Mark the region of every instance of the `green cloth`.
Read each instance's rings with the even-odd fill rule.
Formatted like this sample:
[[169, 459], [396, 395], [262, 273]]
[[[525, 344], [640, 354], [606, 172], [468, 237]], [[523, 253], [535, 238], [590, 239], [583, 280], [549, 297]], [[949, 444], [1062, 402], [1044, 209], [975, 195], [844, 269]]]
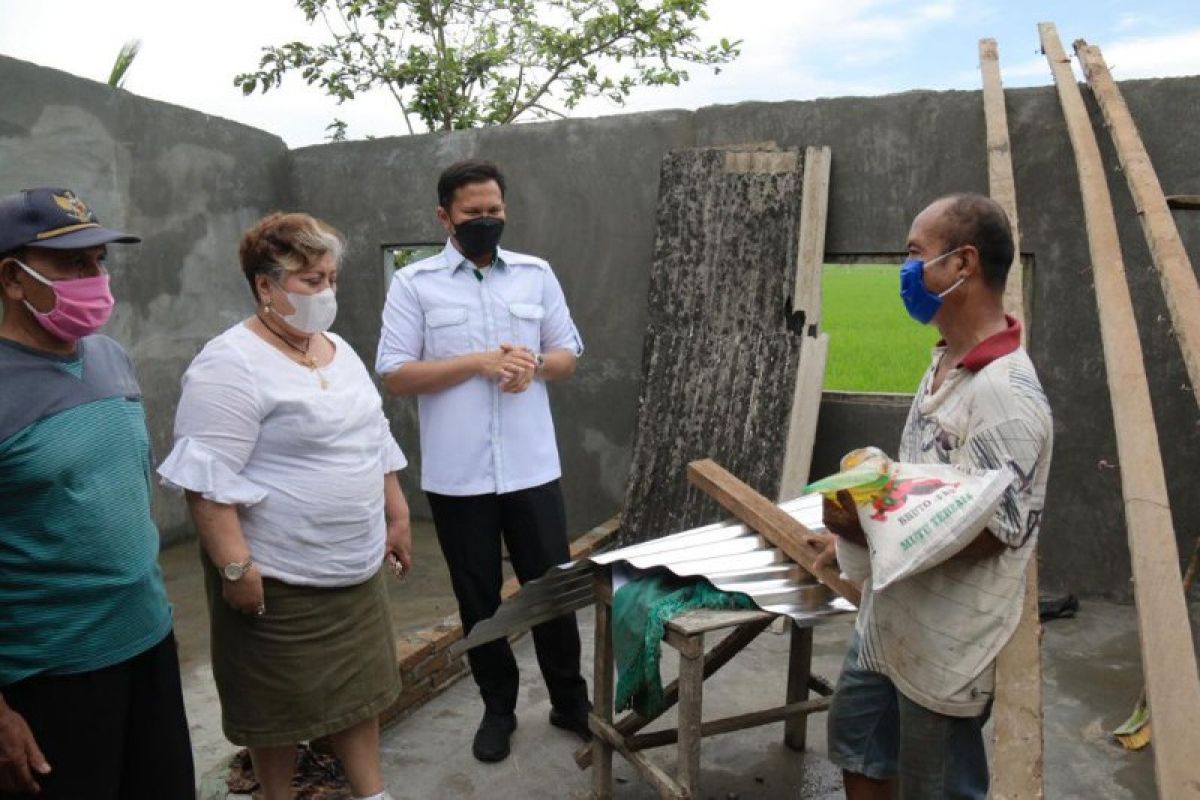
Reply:
[[660, 672], [661, 644], [667, 622], [683, 612], [695, 609], [755, 609], [753, 601], [746, 594], [719, 590], [705, 579], [682, 578], [669, 574], [656, 574], [630, 581], [615, 592], [613, 600], [613, 643], [618, 674], [616, 693], [616, 711], [631, 708], [643, 717], [652, 717], [662, 712], [665, 706], [662, 680]]

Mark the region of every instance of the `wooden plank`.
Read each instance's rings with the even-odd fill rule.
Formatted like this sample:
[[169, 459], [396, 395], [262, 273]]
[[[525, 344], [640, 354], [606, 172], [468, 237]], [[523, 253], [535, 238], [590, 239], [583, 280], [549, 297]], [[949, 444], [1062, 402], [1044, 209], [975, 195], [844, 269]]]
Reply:
[[674, 630], [685, 636], [689, 636], [758, 621], [773, 621], [778, 615], [757, 609], [745, 610], [692, 609], [672, 618], [667, 623], [668, 630]]
[[808, 481], [825, 373], [829, 341], [827, 335], [819, 332], [822, 300], [821, 293], [832, 152], [828, 146], [806, 148], [805, 152], [799, 237], [791, 312], [793, 316], [802, 314], [804, 336], [795, 380], [782, 468], [777, 498], [781, 501], [799, 496]]
[[[789, 706], [796, 704], [806, 704], [809, 698], [813, 645], [813, 629], [809, 627], [801, 628], [793, 623], [790, 627], [789, 660], [786, 695], [785, 703]], [[808, 722], [807, 715], [789, 716], [785, 723], [784, 744], [795, 752], [806, 750]]]
[[[631, 750], [625, 743], [625, 738], [608, 722], [599, 720], [593, 715], [589, 721], [591, 729], [596, 739], [603, 740], [606, 745], [620, 753], [662, 797], [686, 799], [692, 796], [660, 767], [651, 761], [642, 753]], [[604, 796], [593, 794], [593, 797], [602, 797], [606, 800], [612, 797], [611, 792]]]
[[[993, 776], [989, 794], [992, 800], [1037, 800], [1044, 797], [1044, 733], [1040, 644], [1041, 634], [1038, 605], [1037, 554], [1035, 550], [1027, 568], [1020, 624], [998, 657], [994, 714]], [[1003, 207], [1010, 220], [1014, 244], [1014, 258], [1010, 268], [1004, 299], [1006, 311], [1021, 321], [1023, 344], [1028, 335], [1016, 192], [1004, 94], [1001, 81], [997, 44], [994, 39], [982, 39], [978, 45], [982, 72], [990, 196]]]
[[799, 239], [792, 307], [793, 313], [803, 312], [805, 316], [805, 328], [812, 336], [820, 322], [822, 269], [825, 257], [825, 244], [831, 164], [831, 149], [827, 146], [805, 148]]
[[818, 551], [806, 542], [812, 532], [773, 503], [712, 460], [707, 459], [688, 463], [688, 480], [714, 499], [744, 523], [758, 532], [821, 582], [856, 606], [861, 602], [861, 589], [843, 578], [836, 568], [830, 566], [814, 567]]
[[1166, 201], [1169, 208], [1180, 210], [1200, 210], [1200, 195], [1171, 195], [1166, 197]]
[[1164, 295], [1172, 323], [1172, 329], [1179, 344], [1196, 401], [1200, 406], [1200, 286], [1168, 205], [1163, 190], [1132, 116], [1097, 46], [1089, 45], [1082, 39], [1073, 43], [1089, 85], [1099, 105], [1115, 146], [1120, 164], [1130, 190]]
[[[614, 699], [614, 657], [612, 649], [612, 611], [607, 601], [599, 598], [595, 605], [593, 693], [593, 710], [589, 718], [589, 724], [595, 734], [590, 749], [595, 768], [592, 775], [593, 797], [599, 800], [607, 800], [612, 797], [613, 787], [612, 761], [613, 755], [612, 740], [600, 734], [600, 729], [611, 727]], [[611, 596], [611, 578], [608, 570], [602, 570], [596, 575], [595, 582], [598, 598], [607, 588], [607, 594]]]
[[703, 707], [703, 633], [689, 638], [694, 644], [694, 648], [680, 649], [679, 678], [677, 772], [679, 784], [693, 797], [699, 796], [700, 758], [702, 737], [701, 730]]
[[[774, 708], [742, 714], [705, 722], [701, 725], [700, 736], [705, 737], [732, 732], [782, 721], [789, 722], [794, 720], [804, 724], [809, 715], [827, 711], [830, 704], [829, 698], [818, 698]], [[673, 728], [627, 737], [626, 744], [633, 752], [672, 744], [678, 741], [678, 729]]]
[[[705, 654], [703, 673], [705, 679], [714, 674], [732, 659], [740, 651], [770, 625], [770, 619], [765, 619], [739, 626]], [[624, 736], [640, 730], [662, 715], [646, 718], [632, 712], [622, 717], [615, 725], [615, 729]], [[592, 749], [590, 745], [581, 745], [574, 754], [575, 760], [580, 769], [586, 769], [592, 762]], [[664, 689], [664, 712], [677, 702], [679, 690], [678, 680], [673, 680]]]
[[1200, 726], [1200, 679], [1182, 586], [1179, 559], [1142, 351], [1124, 268], [1104, 167], [1083, 99], [1052, 22], [1039, 25], [1043, 49], [1052, 69], [1077, 163], [1097, 299], [1104, 356], [1116, 433], [1124, 506], [1133, 573], [1144, 677], [1154, 721], [1154, 756], [1158, 792], [1163, 798], [1195, 797], [1200, 789]]
[[808, 483], [824, 381], [829, 343], [829, 334], [821, 333], [816, 337], [804, 336], [794, 388], [778, 497], [780, 502], [800, 496]]
[[980, 65], [983, 78], [983, 97], [985, 116], [990, 196], [1002, 206], [1009, 217], [1014, 239], [1014, 258], [1010, 268], [1004, 299], [1005, 309], [1024, 323], [1024, 300], [1023, 267], [1020, 255], [1019, 224], [1014, 176], [1005, 102], [999, 69], [998, 50], [994, 39], [981, 39], [979, 45]]

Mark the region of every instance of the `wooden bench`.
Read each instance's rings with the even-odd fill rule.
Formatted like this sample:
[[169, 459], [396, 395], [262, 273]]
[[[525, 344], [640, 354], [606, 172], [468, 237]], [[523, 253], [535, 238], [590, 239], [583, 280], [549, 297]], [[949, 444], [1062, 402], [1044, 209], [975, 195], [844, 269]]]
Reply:
[[[784, 744], [797, 751], [805, 750], [808, 716], [827, 710], [833, 686], [811, 672], [813, 627], [801, 626], [788, 617], [791, 637], [785, 705], [706, 722], [702, 721], [703, 681], [727, 663], [780, 615], [762, 611], [731, 611], [697, 610], [682, 614], [669, 621], [663, 642], [680, 652], [679, 679], [665, 687], [666, 708], [678, 703], [678, 727], [646, 734], [637, 733], [657, 717], [645, 718], [632, 712], [613, 722], [614, 658], [612, 646], [612, 586], [609, 570], [599, 570], [595, 580], [595, 626], [594, 709], [589, 719], [594, 741], [575, 753], [580, 768], [593, 767], [593, 798], [613, 798], [612, 753], [622, 755], [663, 798], [693, 798], [699, 796], [699, 762], [702, 737], [785, 721]], [[677, 767], [674, 776], [647, 758], [642, 750], [678, 743]], [[705, 634], [733, 629], [706, 652]], [[810, 700], [810, 690], [819, 696]]]

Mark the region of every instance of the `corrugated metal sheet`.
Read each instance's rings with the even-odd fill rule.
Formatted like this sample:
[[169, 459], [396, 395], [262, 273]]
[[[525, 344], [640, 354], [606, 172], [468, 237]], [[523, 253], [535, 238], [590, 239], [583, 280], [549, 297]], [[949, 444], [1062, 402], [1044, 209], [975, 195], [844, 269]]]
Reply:
[[[598, 566], [636, 571], [663, 568], [681, 577], [693, 576], [706, 578], [721, 590], [745, 592], [764, 611], [788, 615], [802, 625], [812, 625], [855, 610], [851, 604], [833, 593], [756, 532], [737, 522], [725, 521], [608, 552], [555, 568], [539, 579], [526, 583], [519, 592], [501, 604], [494, 617], [476, 624], [469, 636], [452, 646], [452, 657], [478, 645], [509, 635], [592, 603], [593, 570]], [[780, 508], [815, 532], [824, 531], [820, 495], [812, 494], [780, 504]]]

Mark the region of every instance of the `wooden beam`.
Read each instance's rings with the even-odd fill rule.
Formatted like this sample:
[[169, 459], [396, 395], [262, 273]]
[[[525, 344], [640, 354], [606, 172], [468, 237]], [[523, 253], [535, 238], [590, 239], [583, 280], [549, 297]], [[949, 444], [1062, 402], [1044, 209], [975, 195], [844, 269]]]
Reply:
[[803, 312], [805, 316], [805, 328], [813, 332], [820, 322], [822, 269], [825, 257], [825, 243], [831, 164], [831, 149], [827, 146], [807, 147], [804, 155], [801, 212], [797, 258], [792, 307], [793, 312]]
[[983, 81], [983, 95], [986, 129], [986, 141], [990, 196], [1002, 206], [1009, 217], [1014, 239], [1014, 257], [1009, 272], [1004, 299], [1005, 309], [1024, 323], [1024, 300], [1023, 267], [1020, 255], [1019, 225], [1014, 175], [1005, 101], [1000, 75], [997, 46], [994, 39], [981, 39], [979, 45], [980, 63]]
[[799, 497], [808, 483], [824, 381], [829, 343], [829, 334], [819, 333], [816, 337], [808, 336], [803, 337], [792, 402], [778, 497], [779, 502]]
[[[689, 798], [690, 794], [659, 766], [650, 760], [642, 753], [631, 750], [626, 744], [625, 739], [610, 723], [599, 719], [594, 715], [589, 718], [589, 726], [596, 740], [603, 742], [605, 746], [620, 753], [663, 798]], [[609, 794], [600, 794], [594, 789], [593, 798], [612, 798], [610, 783]]]
[[[706, 737], [764, 725], [781, 721], [805, 721], [809, 715], [827, 711], [831, 702], [828, 698], [819, 698], [800, 702], [790, 703], [784, 706], [707, 721], [700, 726], [700, 736]], [[672, 744], [678, 741], [678, 728], [672, 728], [628, 737], [625, 742], [631, 751], [638, 751]]]
[[[812, 674], [813, 628], [809, 626], [801, 627], [793, 622], [789, 627], [789, 662], [785, 702], [789, 705], [796, 703], [805, 703], [809, 702], [810, 680]], [[795, 751], [805, 751], [807, 743], [807, 714], [790, 716], [785, 721], [784, 742], [787, 747]]]
[[1129, 187], [1150, 252], [1161, 283], [1175, 336], [1178, 340], [1196, 401], [1200, 407], [1200, 287], [1159, 181], [1129, 109], [1098, 48], [1080, 39], [1073, 44], [1113, 140], [1121, 167]]
[[1082, 95], [1052, 22], [1039, 24], [1043, 50], [1053, 72], [1077, 166], [1099, 313], [1102, 342], [1116, 434], [1126, 522], [1132, 564], [1144, 677], [1154, 722], [1154, 758], [1158, 793], [1162, 798], [1195, 797], [1200, 786], [1200, 725], [1200, 679], [1181, 581], [1179, 558], [1143, 357], [1104, 168]]
[[714, 499], [748, 526], [757, 531], [785, 554], [824, 584], [856, 606], [861, 603], [861, 589], [842, 577], [838, 569], [828, 566], [814, 567], [818, 552], [806, 539], [814, 533], [710, 458], [688, 463], [688, 478], [691, 483]]
[[702, 736], [703, 694], [703, 656], [704, 652], [703, 633], [689, 638], [690, 647], [680, 649], [679, 676], [677, 771], [678, 783], [692, 796], [698, 795], [700, 772], [700, 760]]
[[1166, 197], [1166, 201], [1169, 208], [1180, 210], [1200, 210], [1200, 195], [1171, 195]]
[[[989, 794], [992, 800], [1040, 800], [1044, 795], [1044, 733], [1040, 645], [1041, 631], [1038, 606], [1037, 553], [1035, 549], [1027, 566], [1020, 624], [998, 657], [994, 714], [993, 778]], [[1021, 321], [1023, 342], [1028, 334], [1015, 183], [1005, 101], [1000, 75], [998, 49], [994, 39], [982, 39], [978, 45], [982, 76], [990, 196], [1003, 207], [1010, 220], [1014, 244], [1014, 256], [1009, 272], [1004, 299], [1006, 311]]]
[[[600, 734], [607, 727], [611, 727], [614, 699], [614, 667], [612, 610], [607, 601], [599, 599], [595, 605], [594, 654], [593, 688], [594, 696], [593, 712], [589, 715], [589, 724], [596, 736], [588, 747], [595, 766], [592, 777], [593, 798], [600, 800], [613, 797], [613, 740]], [[594, 583], [598, 596], [605, 590], [611, 597], [611, 578], [608, 570], [604, 570], [595, 576]]]

